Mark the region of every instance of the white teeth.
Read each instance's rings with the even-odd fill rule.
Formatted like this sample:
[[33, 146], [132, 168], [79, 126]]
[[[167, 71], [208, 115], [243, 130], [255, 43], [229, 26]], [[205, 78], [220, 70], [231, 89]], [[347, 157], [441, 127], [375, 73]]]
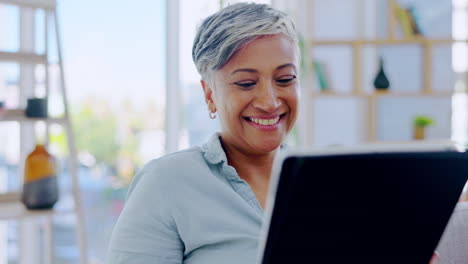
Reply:
[[278, 115], [278, 117], [271, 119], [264, 119], [250, 118], [250, 121], [256, 123], [256, 124], [265, 125], [274, 125], [279, 122], [280, 117]]

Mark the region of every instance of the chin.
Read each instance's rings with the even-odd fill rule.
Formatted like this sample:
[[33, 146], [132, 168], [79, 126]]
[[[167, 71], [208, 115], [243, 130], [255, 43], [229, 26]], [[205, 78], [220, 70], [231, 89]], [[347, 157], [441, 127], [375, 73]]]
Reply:
[[266, 139], [262, 140], [260, 141], [262, 142], [257, 142], [251, 145], [254, 150], [258, 152], [265, 153], [271, 152], [275, 150], [281, 146], [282, 142], [282, 140], [277, 139], [273, 139], [269, 140]]

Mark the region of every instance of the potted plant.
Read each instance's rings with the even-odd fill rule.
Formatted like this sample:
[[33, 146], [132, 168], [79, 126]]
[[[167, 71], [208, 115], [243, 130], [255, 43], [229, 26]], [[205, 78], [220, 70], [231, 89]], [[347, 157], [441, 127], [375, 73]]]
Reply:
[[421, 140], [425, 138], [425, 129], [426, 127], [434, 124], [434, 122], [431, 118], [427, 116], [420, 115], [415, 117], [414, 116], [413, 125], [414, 130], [414, 134], [413, 136], [415, 140]]

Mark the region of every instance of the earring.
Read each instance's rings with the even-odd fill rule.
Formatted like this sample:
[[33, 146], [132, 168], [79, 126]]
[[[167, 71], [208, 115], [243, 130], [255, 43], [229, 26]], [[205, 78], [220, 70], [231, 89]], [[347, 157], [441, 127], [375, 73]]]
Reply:
[[213, 111], [212, 107], [209, 107], [209, 116], [211, 119], [215, 119], [216, 117], [216, 107]]
[[216, 113], [209, 111], [209, 116], [211, 119], [215, 119], [216, 117]]

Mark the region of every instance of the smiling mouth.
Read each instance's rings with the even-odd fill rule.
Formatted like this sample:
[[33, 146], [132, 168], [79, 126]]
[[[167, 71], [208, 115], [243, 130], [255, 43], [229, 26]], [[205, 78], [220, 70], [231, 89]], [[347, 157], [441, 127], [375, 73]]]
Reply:
[[254, 123], [258, 125], [269, 126], [275, 125], [287, 114], [285, 113], [280, 115], [275, 118], [268, 119], [264, 119], [249, 117], [244, 117], [244, 119], [250, 122]]

